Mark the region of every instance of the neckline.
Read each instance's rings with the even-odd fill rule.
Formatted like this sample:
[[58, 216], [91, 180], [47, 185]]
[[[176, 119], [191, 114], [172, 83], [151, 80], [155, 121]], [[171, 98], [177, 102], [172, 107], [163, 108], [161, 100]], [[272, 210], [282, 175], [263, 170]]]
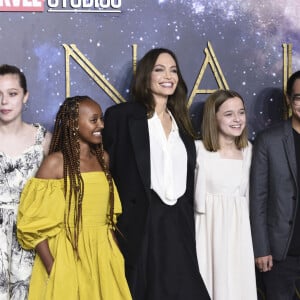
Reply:
[[19, 154], [15, 156], [11, 156], [4, 152], [5, 151], [0, 151], [0, 154], [7, 159], [11, 160], [12, 161], [16, 161], [23, 158], [25, 154], [31, 151], [32, 149], [33, 148], [38, 146], [42, 147], [42, 143], [39, 143], [38, 140], [39, 135], [42, 129], [42, 127], [37, 123], [32, 123], [31, 125], [36, 128], [36, 131], [34, 139], [34, 144], [31, 145], [26, 148]]
[[30, 152], [32, 149], [33, 148], [38, 146], [42, 147], [42, 145], [40, 144], [34, 144], [25, 149], [19, 154], [15, 156], [11, 156], [6, 153], [2, 151], [0, 151], [0, 154], [7, 159], [16, 161], [17, 160], [22, 159], [26, 153]]

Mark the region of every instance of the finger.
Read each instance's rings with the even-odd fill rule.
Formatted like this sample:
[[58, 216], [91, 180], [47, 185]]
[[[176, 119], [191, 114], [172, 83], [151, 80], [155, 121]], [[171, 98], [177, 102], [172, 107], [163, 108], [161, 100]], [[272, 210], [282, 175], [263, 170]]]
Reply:
[[269, 271], [269, 268], [267, 260], [266, 262], [264, 262], [261, 268], [262, 272], [266, 272]]
[[271, 258], [268, 262], [268, 270], [271, 270], [273, 266], [273, 261]]

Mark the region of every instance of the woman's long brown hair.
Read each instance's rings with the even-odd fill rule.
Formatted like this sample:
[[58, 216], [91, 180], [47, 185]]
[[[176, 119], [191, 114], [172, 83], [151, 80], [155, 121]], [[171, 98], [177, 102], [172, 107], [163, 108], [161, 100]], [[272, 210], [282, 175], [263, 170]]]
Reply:
[[167, 107], [170, 110], [179, 126], [189, 135], [194, 138], [197, 137], [191, 122], [187, 105], [187, 87], [181, 73], [176, 55], [171, 50], [164, 48], [155, 48], [148, 51], [138, 63], [136, 73], [133, 79], [131, 90], [132, 96], [135, 101], [144, 105], [147, 110], [148, 117], [152, 117], [155, 110], [155, 103], [151, 88], [151, 74], [159, 55], [165, 53], [169, 54], [174, 60], [176, 65], [178, 78], [178, 83], [174, 93], [168, 97]]

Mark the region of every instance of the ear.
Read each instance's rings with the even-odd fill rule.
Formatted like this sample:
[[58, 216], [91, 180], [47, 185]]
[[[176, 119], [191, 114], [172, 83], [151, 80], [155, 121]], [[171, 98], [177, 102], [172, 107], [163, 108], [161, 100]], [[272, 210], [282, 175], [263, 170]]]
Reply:
[[29, 92], [26, 92], [26, 93], [23, 98], [23, 104], [27, 103], [29, 96]]
[[291, 104], [291, 100], [289, 96], [289, 95], [286, 94], [285, 97], [287, 106], [289, 107]]

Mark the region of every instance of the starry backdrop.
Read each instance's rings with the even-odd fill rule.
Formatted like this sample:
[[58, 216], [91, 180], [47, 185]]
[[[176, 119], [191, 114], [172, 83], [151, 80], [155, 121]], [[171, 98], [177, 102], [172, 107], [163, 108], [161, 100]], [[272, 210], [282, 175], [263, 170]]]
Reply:
[[[249, 138], [254, 139], [257, 132], [282, 118], [283, 100], [283, 52], [282, 43], [292, 43], [293, 71], [300, 69], [300, 1], [288, 0], [156, 0], [149, 1], [122, 0], [121, 13], [49, 13], [46, 0], [45, 11], [40, 13], [0, 12], [0, 63], [16, 64], [24, 71], [28, 81], [30, 96], [29, 107], [25, 114], [26, 121], [31, 122], [38, 121], [45, 125], [48, 129], [52, 130], [55, 115], [60, 103], [65, 99], [65, 51], [62, 44], [74, 44], [120, 93], [125, 99], [129, 99], [129, 87], [132, 74], [132, 45], [137, 44], [137, 55], [139, 59], [152, 47], [166, 47], [171, 49], [177, 54], [183, 75], [191, 93], [205, 56], [203, 51], [210, 40], [223, 73], [230, 88], [238, 91], [245, 98], [249, 128]], [[115, 104], [103, 91], [82, 69], [76, 62], [71, 60], [71, 95], [89, 95], [101, 104], [104, 111], [109, 106]], [[208, 95], [197, 95], [191, 107], [191, 113], [194, 125], [199, 130], [203, 103]], [[216, 81], [208, 67], [200, 87], [206, 89], [217, 88]]]

